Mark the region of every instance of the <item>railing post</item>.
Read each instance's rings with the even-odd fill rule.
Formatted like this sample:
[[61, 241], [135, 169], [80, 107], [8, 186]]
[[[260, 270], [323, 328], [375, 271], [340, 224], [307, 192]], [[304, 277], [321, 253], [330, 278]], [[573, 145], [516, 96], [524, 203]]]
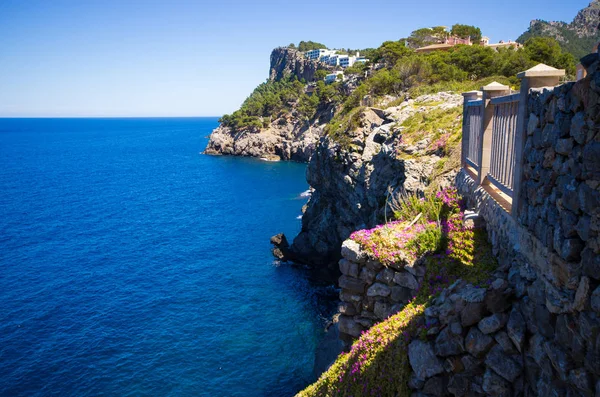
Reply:
[[490, 165], [492, 134], [494, 111], [494, 107], [491, 102], [491, 98], [504, 95], [510, 94], [510, 90], [509, 87], [496, 82], [492, 82], [486, 86], [482, 87], [483, 97], [482, 127], [481, 129], [482, 137], [479, 150], [480, 167], [479, 171], [478, 180], [479, 185], [488, 184], [485, 178], [489, 171]]
[[468, 152], [470, 136], [470, 131], [469, 109], [467, 105], [469, 101], [481, 99], [480, 98], [482, 94], [481, 91], [475, 91], [477, 90], [463, 93], [464, 100], [463, 105], [463, 112], [462, 135], [461, 158], [461, 166], [466, 169], [466, 157]]
[[524, 152], [524, 148], [527, 135], [527, 126], [529, 117], [528, 110], [528, 100], [529, 90], [533, 88], [548, 87], [553, 87], [559, 84], [560, 78], [565, 75], [565, 70], [561, 70], [542, 64], [538, 65], [526, 71], [516, 74], [521, 81], [515, 140], [515, 167], [513, 179], [513, 192], [511, 213], [513, 217], [517, 218], [517, 209], [519, 204], [521, 187], [523, 175]]

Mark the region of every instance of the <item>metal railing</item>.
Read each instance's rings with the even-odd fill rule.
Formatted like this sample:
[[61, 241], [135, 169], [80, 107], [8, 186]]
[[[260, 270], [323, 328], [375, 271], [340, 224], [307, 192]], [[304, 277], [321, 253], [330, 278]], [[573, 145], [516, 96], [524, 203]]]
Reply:
[[494, 106], [492, 134], [490, 156], [490, 166], [488, 174], [486, 176], [496, 187], [506, 194], [512, 197], [513, 189], [514, 174], [516, 165], [515, 148], [516, 140], [517, 118], [519, 106], [519, 94], [515, 94], [492, 98], [490, 103]]
[[466, 128], [468, 144], [465, 160], [468, 164], [477, 170], [479, 170], [481, 162], [479, 147], [480, 147], [482, 138], [482, 100], [477, 100], [473, 101], [470, 101], [466, 104], [467, 108], [467, 121]]

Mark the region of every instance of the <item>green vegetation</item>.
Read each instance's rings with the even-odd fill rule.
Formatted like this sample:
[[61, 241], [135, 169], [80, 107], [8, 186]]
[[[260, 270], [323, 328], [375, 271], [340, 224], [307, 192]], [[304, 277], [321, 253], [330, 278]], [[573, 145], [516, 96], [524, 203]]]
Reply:
[[[431, 142], [425, 150], [426, 153], [436, 153], [443, 157], [449, 156], [456, 150], [460, 151], [460, 145], [462, 134], [462, 107], [456, 107], [448, 109], [444, 109], [437, 107], [433, 107], [429, 110], [424, 112], [418, 112], [404, 121], [401, 125], [402, 129], [401, 140], [403, 144], [412, 145], [425, 138], [429, 138]], [[397, 156], [404, 159], [413, 157], [416, 155], [410, 155], [400, 152]]]
[[413, 31], [409, 37], [405, 40], [410, 48], [418, 48], [432, 44], [436, 44], [437, 43], [444, 38], [447, 34], [446, 28], [442, 26], [437, 26], [429, 28], [423, 28]]
[[310, 41], [300, 41], [300, 42], [297, 48], [300, 52], [304, 52], [317, 49], [325, 49], [328, 47], [327, 46], [321, 43]]
[[263, 126], [263, 118], [276, 118], [282, 111], [291, 109], [290, 103], [297, 100], [304, 93], [304, 84], [299, 81], [294, 79], [289, 80], [273, 81], [268, 81], [259, 85], [243, 103], [240, 109], [229, 115], [223, 115], [219, 121], [222, 125], [237, 130], [245, 128], [254, 131], [260, 130]]
[[[482, 287], [497, 264], [486, 238], [486, 230], [470, 228], [463, 224], [463, 211], [462, 202], [454, 189], [448, 189], [422, 199], [416, 197], [406, 198], [398, 214], [406, 218], [369, 230], [355, 232], [351, 237], [375, 258], [387, 264], [396, 259], [405, 260], [407, 254], [415, 257], [424, 255], [423, 260], [426, 269], [425, 282], [421, 285], [416, 297], [399, 312], [368, 330], [353, 344], [350, 351], [339, 356], [335, 363], [314, 383], [299, 393], [298, 397], [327, 396], [393, 395], [408, 396], [410, 392], [407, 385], [411, 371], [407, 355], [408, 345], [414, 338], [427, 338], [426, 331], [427, 326], [422, 319], [424, 310], [444, 288], [459, 278]], [[419, 214], [424, 214], [413, 226], [407, 228], [407, 223]]]
[[470, 25], [456, 24], [452, 26], [450, 34], [464, 39], [470, 37], [472, 43], [477, 44], [481, 41], [482, 35], [480, 28]]
[[562, 69], [566, 69], [568, 74], [574, 75], [575, 71], [574, 67], [575, 63], [575, 59], [572, 54], [563, 51], [556, 40], [548, 37], [532, 37], [525, 42], [525, 52], [532, 61], [554, 66]]
[[[515, 75], [541, 62], [559, 68], [565, 68], [570, 75], [574, 74], [574, 60], [571, 55], [562, 51], [559, 44], [553, 39], [535, 37], [528, 40], [525, 49], [504, 48], [496, 51], [489, 47], [458, 45], [447, 51], [439, 51], [428, 53], [417, 53], [409, 48], [437, 41], [447, 33], [442, 26], [415, 30], [407, 40], [386, 41], [379, 48], [363, 50], [363, 54], [382, 64], [383, 68], [375, 71], [370, 68], [370, 64], [357, 64], [345, 71], [345, 75], [357, 78], [358, 87], [349, 94], [341, 81], [328, 85], [323, 84], [323, 79], [328, 72], [320, 69], [315, 73], [316, 89], [308, 95], [304, 84], [296, 80], [269, 81], [258, 86], [237, 111], [230, 115], [224, 115], [221, 119], [222, 124], [235, 130], [257, 131], [268, 126], [269, 122], [280, 117], [282, 113], [297, 110], [300, 117], [308, 122], [324, 106], [331, 104], [338, 105], [336, 115], [325, 131], [341, 142], [348, 129], [357, 126], [358, 113], [354, 112], [366, 95], [370, 95], [374, 103], [387, 94], [401, 98], [396, 103], [400, 102], [404, 96], [414, 97], [425, 94], [443, 91], [463, 92], [478, 88], [494, 80], [518, 89], [519, 81]], [[482, 32], [472, 25], [453, 25], [453, 32], [461, 36], [468, 35], [475, 38]], [[326, 48], [324, 44], [303, 40], [297, 47], [302, 51], [318, 48]]]
[[563, 51], [571, 54], [575, 59], [579, 59], [591, 52], [593, 47], [600, 41], [600, 32], [592, 36], [583, 37], [579, 37], [575, 31], [566, 25], [553, 26], [551, 29], [548, 29], [548, 23], [544, 21], [538, 21], [538, 23], [534, 24], [529, 30], [520, 36], [517, 40], [520, 43], [526, 43], [529, 39], [537, 37], [544, 37], [554, 39], [560, 38], [559, 44]]
[[236, 131], [245, 130], [256, 132], [263, 128], [267, 127], [270, 120], [274, 120], [289, 112], [297, 105], [297, 111], [303, 119], [312, 118], [319, 107], [332, 102], [339, 102], [341, 98], [341, 82], [326, 85], [322, 80], [316, 82], [316, 91], [310, 96], [305, 92], [305, 84], [293, 78], [279, 81], [268, 81], [259, 85], [245, 101], [239, 109], [230, 115], [223, 115], [219, 121], [223, 126], [229, 127]]

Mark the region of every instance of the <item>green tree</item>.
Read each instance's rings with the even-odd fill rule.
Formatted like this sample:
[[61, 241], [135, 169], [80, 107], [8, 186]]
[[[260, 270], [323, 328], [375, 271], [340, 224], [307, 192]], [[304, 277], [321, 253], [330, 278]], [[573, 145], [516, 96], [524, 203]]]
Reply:
[[316, 71], [314, 75], [314, 80], [317, 81], [322, 81], [328, 73], [328, 71], [324, 69], [320, 69]]
[[470, 25], [456, 24], [452, 26], [451, 33], [453, 35], [465, 39], [469, 37], [473, 43], [478, 43], [481, 41], [482, 35], [480, 28]]
[[417, 48], [437, 43], [444, 39], [447, 34], [446, 28], [442, 26], [438, 26], [430, 28], [423, 28], [415, 30], [411, 34], [406, 40], [410, 48]]
[[410, 49], [406, 48], [404, 41], [385, 41], [378, 49], [378, 59], [383, 60], [390, 65], [394, 65], [399, 59], [412, 53]]
[[298, 44], [298, 49], [300, 52], [304, 52], [317, 49], [325, 49], [328, 47], [327, 46], [321, 43], [310, 41], [300, 41], [299, 46]]
[[525, 51], [528, 55], [530, 59], [536, 63], [543, 63], [550, 66], [566, 69], [567, 73], [574, 74], [575, 68], [575, 58], [569, 53], [563, 52], [559, 44], [555, 39], [548, 37], [532, 37], [525, 42]]

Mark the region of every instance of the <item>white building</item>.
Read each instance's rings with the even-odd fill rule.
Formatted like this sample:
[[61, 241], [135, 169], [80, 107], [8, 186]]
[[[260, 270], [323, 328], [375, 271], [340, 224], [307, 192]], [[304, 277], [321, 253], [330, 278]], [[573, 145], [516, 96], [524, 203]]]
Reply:
[[339, 71], [336, 72], [332, 73], [325, 76], [324, 80], [326, 84], [330, 84], [336, 81], [338, 76], [341, 75], [343, 80], [343, 72]]
[[328, 55], [332, 53], [332, 51], [325, 49], [314, 49], [316, 50], [312, 50], [305, 52], [305, 55], [308, 59], [313, 60], [317, 60], [321, 58], [323, 56]]
[[353, 66], [356, 60], [356, 57], [354, 56], [342, 55], [344, 56], [340, 56], [339, 61], [339, 65], [343, 68], [345, 68]]
[[339, 65], [339, 61], [340, 55], [338, 54], [331, 54], [327, 63], [331, 66], [337, 66]]

